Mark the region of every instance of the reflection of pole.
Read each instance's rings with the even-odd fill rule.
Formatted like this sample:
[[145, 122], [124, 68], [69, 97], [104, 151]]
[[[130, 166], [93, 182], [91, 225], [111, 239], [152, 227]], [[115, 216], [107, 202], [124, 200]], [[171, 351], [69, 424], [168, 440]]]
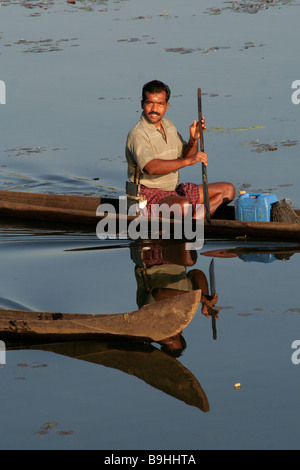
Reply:
[[[210, 284], [211, 298], [213, 297], [216, 292], [215, 283], [214, 261], [214, 259], [212, 259], [210, 265], [209, 270]], [[215, 314], [216, 316], [216, 311], [215, 309], [211, 309], [210, 316], [211, 314], [212, 323], [213, 339], [216, 340], [217, 338], [216, 321]]]
[[215, 315], [215, 311], [213, 310], [211, 315], [212, 319], [212, 325], [213, 335], [213, 339], [215, 340], [217, 339], [216, 322]]

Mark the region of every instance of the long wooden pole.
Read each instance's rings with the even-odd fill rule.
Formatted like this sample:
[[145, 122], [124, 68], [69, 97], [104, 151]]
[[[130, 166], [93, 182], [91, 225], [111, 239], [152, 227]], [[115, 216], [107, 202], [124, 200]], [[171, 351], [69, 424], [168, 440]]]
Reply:
[[[207, 171], [206, 164], [205, 166], [202, 162], [202, 179], [203, 185], [204, 203], [205, 209], [206, 219], [210, 224], [211, 220], [210, 215], [209, 201], [208, 192]], [[201, 88], [198, 88], [198, 116], [200, 132], [200, 149], [203, 153], [204, 151], [204, 143], [203, 130], [201, 125], [202, 117], [202, 107], [201, 92]]]

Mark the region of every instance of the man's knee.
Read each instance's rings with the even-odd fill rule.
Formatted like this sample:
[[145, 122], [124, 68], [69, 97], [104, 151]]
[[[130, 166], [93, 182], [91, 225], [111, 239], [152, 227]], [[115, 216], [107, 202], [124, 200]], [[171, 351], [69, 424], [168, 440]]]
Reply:
[[235, 188], [231, 183], [225, 182], [219, 182], [221, 183], [217, 183], [217, 185], [214, 190], [216, 190], [215, 195], [219, 194], [219, 197], [223, 198], [221, 203], [228, 203], [232, 201], [234, 199], [235, 195]]
[[186, 215], [193, 216], [194, 214], [192, 203], [189, 199], [182, 197], [179, 202], [181, 209], [181, 213], [182, 215]]
[[235, 189], [234, 185], [230, 183], [226, 183], [226, 187], [224, 193], [224, 199], [229, 199], [227, 200], [232, 201], [234, 199], [235, 195]]

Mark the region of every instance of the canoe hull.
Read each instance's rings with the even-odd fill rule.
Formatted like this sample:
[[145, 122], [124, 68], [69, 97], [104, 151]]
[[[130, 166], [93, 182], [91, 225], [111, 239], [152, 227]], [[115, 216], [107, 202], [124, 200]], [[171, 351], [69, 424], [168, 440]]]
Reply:
[[[71, 224], [77, 227], [94, 227], [96, 232], [97, 223], [105, 217], [97, 214], [97, 210], [100, 204], [109, 204], [115, 211], [108, 215], [116, 218], [116, 231], [113, 235], [118, 235], [119, 225], [126, 226], [133, 221], [134, 216], [118, 215], [119, 200], [111, 198], [90, 197], [69, 195], [45, 194], [1, 190], [0, 195], [0, 216], [14, 218], [20, 220], [42, 221], [63, 224]], [[300, 241], [300, 223], [260, 222], [234, 221], [234, 206], [227, 206], [212, 218], [210, 223], [204, 222], [204, 238], [229, 238], [244, 237], [292, 241]], [[149, 239], [151, 232], [151, 219], [148, 223], [149, 231]], [[300, 211], [295, 211], [300, 219]], [[171, 220], [171, 230], [174, 224]]]

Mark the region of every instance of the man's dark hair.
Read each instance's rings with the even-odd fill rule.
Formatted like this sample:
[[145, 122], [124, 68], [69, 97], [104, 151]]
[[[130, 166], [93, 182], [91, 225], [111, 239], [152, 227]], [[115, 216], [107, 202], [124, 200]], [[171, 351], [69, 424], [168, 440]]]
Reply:
[[152, 94], [157, 93], [164, 91], [166, 92], [166, 102], [168, 102], [171, 94], [170, 89], [166, 84], [158, 80], [154, 80], [147, 83], [143, 86], [142, 93], [142, 101], [144, 102], [146, 99], [146, 92], [148, 92]]

